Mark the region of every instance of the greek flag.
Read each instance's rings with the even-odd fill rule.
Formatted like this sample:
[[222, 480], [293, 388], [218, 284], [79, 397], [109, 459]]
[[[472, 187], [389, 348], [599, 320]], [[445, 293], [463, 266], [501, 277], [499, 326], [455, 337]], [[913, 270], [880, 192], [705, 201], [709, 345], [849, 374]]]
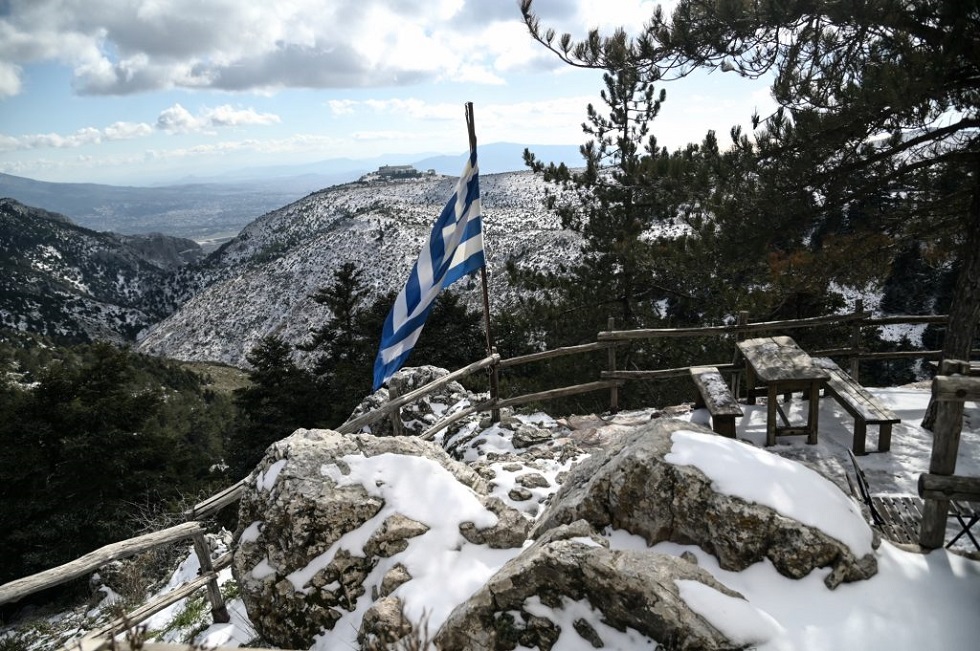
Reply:
[[485, 261], [483, 240], [477, 157], [474, 149], [470, 154], [454, 192], [434, 226], [428, 242], [419, 255], [406, 284], [399, 293], [384, 323], [380, 347], [374, 366], [374, 390], [380, 388], [403, 364], [410, 354], [420, 334], [438, 293], [463, 276], [482, 267]]

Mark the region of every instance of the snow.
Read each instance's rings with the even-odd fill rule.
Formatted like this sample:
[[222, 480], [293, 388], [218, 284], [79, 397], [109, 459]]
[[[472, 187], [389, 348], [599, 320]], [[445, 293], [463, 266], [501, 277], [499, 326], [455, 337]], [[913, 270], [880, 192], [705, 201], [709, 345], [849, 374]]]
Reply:
[[[350, 472], [344, 475], [336, 465], [326, 465], [320, 471], [341, 486], [361, 485], [372, 495], [382, 498], [385, 505], [370, 521], [344, 536], [306, 567], [287, 576], [298, 590], [305, 588], [307, 582], [333, 559], [338, 549], [347, 549], [351, 554], [364, 555], [363, 546], [386, 518], [398, 513], [429, 527], [428, 531], [409, 540], [408, 548], [394, 558], [384, 559], [372, 571], [365, 585], [380, 584], [382, 577], [396, 563], [402, 563], [413, 578], [391, 594], [403, 600], [407, 617], [416, 622], [426, 616], [433, 632], [442, 624], [456, 605], [467, 598], [487, 581], [505, 562], [519, 553], [520, 549], [495, 550], [467, 542], [459, 532], [460, 523], [473, 522], [479, 530], [495, 525], [498, 520], [496, 515], [485, 509], [473, 491], [456, 480], [452, 474], [438, 463], [429, 459], [387, 453], [369, 457], [350, 455], [341, 460]], [[336, 648], [356, 648], [356, 635], [362, 615], [371, 604], [370, 594], [359, 597], [355, 612], [345, 615], [332, 630], [321, 635], [314, 648], [324, 651]]]
[[782, 633], [783, 629], [772, 616], [756, 608], [748, 601], [727, 595], [698, 581], [688, 580], [680, 580], [676, 582], [681, 597], [692, 609], [704, 618], [733, 642], [740, 645], [754, 645], [768, 640]]
[[[821, 530], [847, 545], [855, 556], [861, 557], [872, 552], [872, 535], [858, 506], [830, 481], [809, 468], [748, 445], [734, 446], [727, 440], [715, 435], [683, 430], [672, 434], [673, 445], [665, 460], [676, 465], [691, 465], [696, 467], [712, 480], [712, 488], [717, 492], [767, 506], [787, 517]], [[814, 509], [812, 504], [821, 504], [821, 509]]]
[[[700, 567], [746, 600], [734, 599], [703, 585], [682, 581], [677, 586], [686, 601], [722, 631], [760, 651], [975, 649], [980, 645], [980, 561], [943, 548], [923, 555], [885, 542], [871, 551], [869, 530], [845, 490], [846, 449], [851, 445], [853, 420], [831, 400], [821, 400], [819, 443], [807, 446], [804, 437], [784, 437], [771, 449], [777, 456], [761, 449], [765, 436], [765, 405], [746, 406], [736, 429], [740, 443], [689, 430], [673, 434], [670, 462], [696, 466], [709, 476], [719, 491], [764, 503], [827, 532], [857, 550], [875, 554], [879, 573], [869, 580], [843, 584], [831, 591], [823, 582], [831, 569], [820, 569], [797, 581], [779, 574], [767, 560], [739, 572], [722, 570], [714, 557], [697, 547], [664, 542], [649, 549], [643, 539], [618, 529], [602, 532], [612, 549], [650, 550], [668, 555], [694, 554]], [[456, 605], [467, 598], [520, 549], [496, 550], [464, 541], [457, 526], [468, 519], [484, 527], [496, 518], [482, 507], [471, 490], [454, 481], [442, 466], [429, 460], [380, 455], [372, 458], [347, 457], [348, 475], [329, 465], [323, 471], [337, 482], [362, 485], [385, 501], [385, 507], [370, 523], [346, 536], [336, 544], [357, 553], [366, 541], [365, 535], [396, 511], [427, 525], [430, 531], [409, 540], [409, 547], [395, 558], [381, 560], [365, 583], [377, 585], [394, 562], [405, 562], [413, 579], [395, 590], [413, 621], [427, 617], [431, 636]], [[928, 388], [912, 386], [869, 390], [903, 419], [894, 427], [891, 451], [859, 457], [874, 491], [916, 494], [916, 480], [928, 466], [932, 435], [918, 426], [929, 396]], [[563, 630], [554, 650], [590, 650], [592, 645], [574, 633], [573, 622], [585, 619], [611, 649], [652, 649], [656, 646], [633, 630], [618, 631], [608, 627], [587, 600], [565, 600], [557, 610], [531, 598], [523, 604], [528, 611], [556, 622]], [[189, 641], [199, 645], [241, 646], [256, 637], [239, 600], [231, 600], [232, 623], [208, 626]], [[318, 637], [312, 649], [357, 649], [356, 632], [371, 599], [366, 593], [333, 629]], [[980, 477], [980, 407], [967, 402], [957, 473]], [[531, 469], [545, 476], [555, 491], [562, 464], [552, 462], [504, 474], [496, 464], [495, 494], [513, 486], [514, 477]], [[488, 451], [506, 448], [506, 430], [495, 425], [477, 436], [489, 440]], [[631, 412], [604, 419], [609, 429], [647, 420], [650, 414]], [[148, 622], [152, 630], [161, 630], [184, 607], [181, 601]], [[192, 553], [166, 589], [196, 576], [197, 565]], [[796, 399], [783, 406], [790, 419], [805, 419], [806, 403]], [[542, 413], [523, 418], [542, 427], [559, 425]], [[704, 409], [680, 416], [694, 422], [705, 422]], [[820, 469], [829, 479], [787, 459], [801, 460]], [[968, 539], [956, 544], [961, 553], [973, 549]], [[871, 427], [869, 449], [875, 448], [877, 432]], [[258, 485], [271, 488], [268, 474]], [[231, 580], [227, 569], [221, 573], [221, 582]], [[539, 515], [536, 507], [526, 511], [531, 518]]]
[[259, 490], [268, 491], [274, 486], [279, 474], [288, 461], [284, 459], [274, 462], [265, 472], [259, 472], [256, 478], [256, 485]]

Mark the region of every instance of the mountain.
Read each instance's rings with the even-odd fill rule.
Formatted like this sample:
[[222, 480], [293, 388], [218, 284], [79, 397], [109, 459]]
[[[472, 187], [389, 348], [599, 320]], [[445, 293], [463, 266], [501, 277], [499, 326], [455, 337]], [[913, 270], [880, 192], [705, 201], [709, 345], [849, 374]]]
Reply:
[[192, 183], [162, 187], [126, 187], [94, 184], [48, 183], [0, 173], [0, 197], [9, 197], [21, 203], [68, 216], [77, 224], [94, 230], [130, 234], [163, 233], [202, 242], [227, 239], [237, 234], [244, 225], [268, 211], [282, 206], [326, 185], [351, 180], [357, 176], [316, 177], [215, 184]]
[[[478, 150], [480, 170], [482, 174], [500, 173], [524, 170], [523, 151], [528, 149], [544, 162], [563, 162], [570, 167], [580, 167], [583, 163], [578, 146], [566, 145], [525, 145], [514, 143], [494, 143], [479, 146]], [[432, 169], [441, 174], [454, 175], [459, 174], [468, 155], [468, 151], [455, 155], [446, 155], [434, 156], [413, 161], [414, 168], [421, 170]]]
[[[369, 299], [400, 289], [444, 204], [453, 193], [455, 177], [426, 176], [420, 179], [352, 183], [329, 188], [267, 214], [247, 226], [239, 236], [208, 257], [201, 266], [183, 270], [186, 281], [181, 291], [194, 296], [172, 314], [141, 337], [139, 348], [144, 352], [191, 361], [207, 360], [239, 365], [264, 336], [276, 334], [293, 343], [304, 341], [328, 317], [324, 307], [314, 302], [310, 296], [333, 281], [333, 272], [348, 260], [357, 263], [371, 289]], [[575, 261], [579, 236], [562, 229], [558, 218], [543, 209], [544, 181], [527, 171], [480, 176], [492, 306], [496, 311], [515, 298], [506, 280], [505, 265], [511, 260], [521, 267], [550, 268], [558, 262]], [[468, 279], [453, 285], [476, 308], [481, 300], [478, 280]]]
[[[193, 239], [210, 249], [236, 235], [245, 225], [264, 214], [324, 188], [350, 182], [385, 165], [411, 164], [418, 169], [454, 176], [459, 174], [467, 153], [455, 155], [438, 155], [430, 153], [390, 154], [363, 159], [338, 158], [303, 164], [247, 168], [206, 177], [187, 177], [176, 184], [153, 187], [137, 187], [79, 183], [49, 183], [0, 173], [0, 197], [9, 197], [22, 203], [65, 215], [80, 225], [95, 230], [131, 234], [159, 233]], [[522, 152], [527, 146], [545, 161], [562, 161], [571, 166], [581, 163], [577, 146], [493, 143], [479, 146], [480, 166], [482, 174], [499, 173], [524, 170]]]
[[6, 327], [77, 341], [103, 340], [132, 341], [135, 335], [173, 310], [177, 303], [170, 289], [174, 270], [204, 256], [196, 242], [161, 235], [143, 236], [119, 236], [109, 233], [99, 233], [76, 225], [62, 215], [26, 206], [11, 199], [0, 199], [0, 324]]

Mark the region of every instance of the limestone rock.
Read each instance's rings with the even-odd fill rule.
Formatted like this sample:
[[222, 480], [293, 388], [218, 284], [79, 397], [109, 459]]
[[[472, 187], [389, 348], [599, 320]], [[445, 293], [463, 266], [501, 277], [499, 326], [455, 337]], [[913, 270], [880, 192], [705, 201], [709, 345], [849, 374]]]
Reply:
[[382, 581], [377, 595], [381, 597], [387, 597], [399, 586], [410, 581], [412, 577], [405, 566], [399, 563], [386, 572]]
[[[876, 560], [871, 552], [857, 558], [848, 546], [820, 530], [791, 519], [766, 506], [714, 491], [711, 480], [694, 466], [671, 464], [664, 459], [672, 448], [671, 433], [681, 430], [709, 431], [684, 421], [657, 419], [622, 436], [616, 443], [573, 468], [530, 535], [534, 539], [557, 526], [583, 518], [599, 531], [609, 526], [641, 536], [651, 545], [665, 541], [697, 545], [717, 557], [722, 568], [739, 571], [763, 559], [769, 559], [780, 573], [793, 578], [801, 578], [820, 566], [834, 568], [825, 581], [831, 589], [841, 582], [869, 578], [877, 572]], [[727, 440], [720, 445], [746, 445], [736, 441]], [[746, 477], [746, 481], [755, 481], [756, 477]]]
[[541, 428], [528, 424], [522, 424], [517, 427], [512, 437], [512, 442], [515, 448], [521, 449], [548, 442], [552, 439], [553, 435], [549, 430]]
[[490, 495], [487, 482], [468, 467], [451, 459], [438, 445], [412, 437], [379, 437], [363, 434], [345, 436], [329, 430], [300, 430], [271, 446], [248, 481], [241, 499], [239, 542], [233, 558], [233, 570], [252, 623], [265, 640], [286, 648], [308, 648], [322, 631], [332, 629], [340, 618], [355, 611], [361, 598], [388, 597], [411, 577], [404, 566], [398, 571], [399, 557], [415, 538], [426, 535], [429, 526], [398, 511], [384, 500], [383, 486], [398, 479], [370, 470], [393, 454], [405, 458], [397, 463], [422, 468], [421, 472], [432, 474], [426, 468], [440, 466], [448, 472], [447, 482], [454, 482], [486, 515], [479, 527], [470, 522], [464, 537], [495, 547], [522, 546], [530, 524], [527, 518]]
[[[459, 382], [450, 382], [431, 394], [424, 400], [417, 401], [403, 407], [400, 412], [405, 436], [419, 436], [441, 418], [434, 410], [434, 404], [449, 408], [459, 403], [476, 399]], [[448, 375], [449, 371], [435, 366], [403, 367], [391, 377], [388, 383], [388, 388], [383, 388], [364, 399], [351, 415], [351, 419], [378, 408], [385, 404], [393, 394], [404, 395], [418, 388]], [[371, 425], [370, 432], [377, 436], [393, 436], [390, 418], [386, 418]]]
[[517, 483], [526, 488], [548, 488], [551, 484], [543, 475], [533, 472], [520, 475], [516, 479]]
[[[522, 647], [550, 649], [561, 636], [577, 636], [592, 646], [610, 648], [600, 633], [583, 619], [579, 619], [570, 630], [561, 630], [560, 617], [548, 615], [562, 610], [574, 602], [584, 602], [602, 614], [598, 618], [606, 625], [621, 632], [630, 629], [668, 649], [698, 650], [739, 649], [766, 641], [762, 639], [732, 641], [686, 604], [680, 593], [679, 582], [694, 581], [731, 599], [744, 600], [740, 595], [722, 585], [704, 570], [679, 558], [646, 551], [609, 550], [584, 520], [551, 529], [531, 546], [502, 567], [483, 588], [454, 610], [437, 633], [435, 643], [442, 649], [492, 650]], [[567, 644], [568, 648], [581, 648], [580, 642]]]
[[372, 605], [365, 613], [358, 634], [358, 640], [362, 645], [368, 641], [375, 641], [379, 644], [390, 645], [413, 633], [413, 627], [403, 613], [403, 605], [400, 600], [394, 597], [386, 597], [376, 601]]
[[498, 517], [498, 523], [490, 528], [478, 529], [471, 523], [463, 523], [460, 527], [460, 533], [471, 543], [484, 545], [497, 549], [504, 549], [522, 546], [527, 539], [531, 524], [529, 520], [515, 510], [509, 507], [498, 498], [490, 497], [485, 501], [486, 507]]

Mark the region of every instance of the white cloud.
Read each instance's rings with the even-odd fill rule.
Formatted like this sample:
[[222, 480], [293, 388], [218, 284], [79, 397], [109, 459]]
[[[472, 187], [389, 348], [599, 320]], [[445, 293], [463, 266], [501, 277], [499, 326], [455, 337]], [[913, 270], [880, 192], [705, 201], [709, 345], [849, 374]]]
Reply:
[[211, 132], [218, 127], [233, 127], [275, 124], [281, 122], [278, 115], [267, 113], [259, 113], [252, 109], [237, 109], [229, 105], [224, 105], [213, 108], [204, 108], [197, 116], [193, 115], [181, 105], [177, 103], [161, 112], [157, 120], [157, 128], [172, 133]]
[[6, 63], [0, 61], [0, 99], [16, 95], [20, 93], [21, 87], [21, 82], [20, 77], [21, 71], [19, 66]]
[[354, 106], [355, 102], [348, 100], [328, 100], [327, 105], [332, 114], [337, 116], [344, 115], [353, 115], [355, 112]]
[[[585, 96], [568, 96], [545, 100], [477, 103], [475, 107], [478, 132], [481, 142], [509, 141], [542, 144], [556, 144], [584, 141], [580, 126], [586, 115], [585, 108], [589, 102], [595, 102], [597, 98]], [[350, 136], [360, 141], [387, 141], [391, 143], [413, 140], [425, 140], [437, 147], [452, 147], [453, 141], [458, 145], [459, 127], [463, 122], [463, 108], [462, 103], [429, 102], [416, 98], [382, 100], [341, 100], [344, 115], [355, 116], [368, 111], [394, 120], [403, 118], [420, 124], [413, 132], [406, 129], [360, 130]]]
[[406, 140], [415, 141], [427, 139], [427, 135], [418, 131], [406, 131], [378, 130], [376, 131], [359, 131], [351, 134], [351, 138], [356, 141], [380, 141], [384, 142], [393, 141], [404, 141]]
[[98, 144], [107, 141], [129, 140], [146, 136], [153, 132], [152, 126], [144, 123], [116, 122], [108, 127], [101, 129], [90, 127], [82, 128], [69, 135], [63, 135], [54, 133], [38, 134], [30, 134], [16, 137], [0, 136], [0, 151], [32, 150], [37, 149], [66, 149]]
[[[21, 65], [55, 60], [73, 68], [75, 89], [82, 94], [125, 94], [169, 88], [209, 88], [250, 91], [289, 88], [354, 88], [407, 85], [429, 80], [472, 81], [491, 84], [500, 83], [499, 72], [527, 66], [561, 65], [527, 37], [516, 0], [398, 0], [296, 0], [264, 3], [233, 0], [146, 0], [122, 3], [117, 0], [27, 0], [9, 3], [9, 12], [0, 19], [0, 96], [20, 93]], [[654, 6], [647, 0], [581, 0], [565, 3], [539, 2], [543, 20], [583, 27], [596, 17], [605, 17], [603, 24], [635, 20]]]

